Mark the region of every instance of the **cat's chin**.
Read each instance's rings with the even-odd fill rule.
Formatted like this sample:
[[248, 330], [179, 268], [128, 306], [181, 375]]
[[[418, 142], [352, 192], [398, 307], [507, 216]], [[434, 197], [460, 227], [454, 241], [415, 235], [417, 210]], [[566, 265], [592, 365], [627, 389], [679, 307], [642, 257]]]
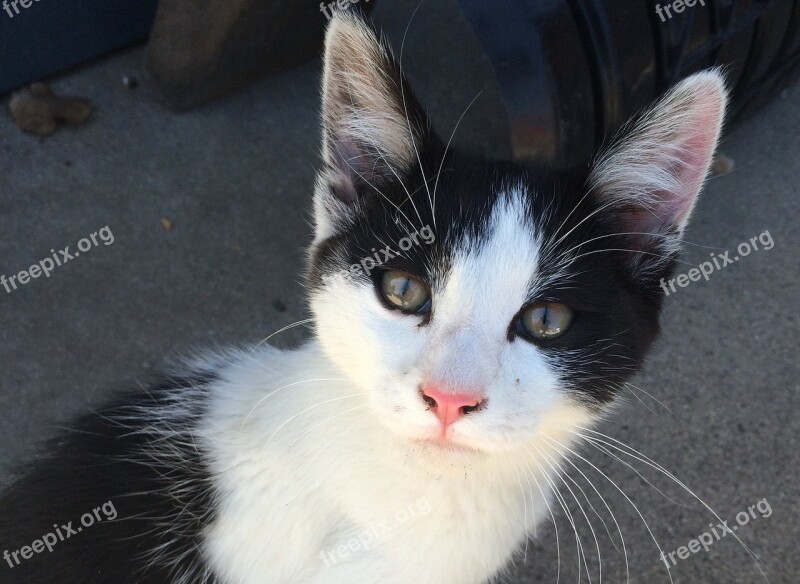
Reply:
[[438, 467], [463, 463], [476, 463], [491, 456], [491, 452], [478, 445], [462, 439], [444, 438], [436, 436], [418, 437], [410, 439], [410, 445], [415, 456], [428, 463], [432, 463]]
[[487, 452], [469, 445], [448, 440], [443, 440], [435, 438], [419, 438], [410, 441], [412, 451], [415, 459], [430, 470], [437, 473], [446, 472], [449, 468], [454, 472], [462, 472], [465, 464], [472, 466], [477, 462], [489, 456]]
[[477, 454], [483, 451], [473, 446], [454, 441], [450, 439], [432, 438], [424, 438], [415, 440], [422, 448], [434, 452], [446, 454], [460, 455]]

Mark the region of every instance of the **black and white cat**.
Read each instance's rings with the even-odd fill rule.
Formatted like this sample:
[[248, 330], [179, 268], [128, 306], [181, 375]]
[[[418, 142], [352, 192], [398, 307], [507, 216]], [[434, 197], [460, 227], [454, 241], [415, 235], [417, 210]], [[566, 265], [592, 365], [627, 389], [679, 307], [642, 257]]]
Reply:
[[[709, 168], [726, 108], [726, 89], [718, 71], [699, 72], [680, 83], [592, 161], [570, 171], [478, 159], [448, 148], [435, 134], [387, 48], [359, 18], [341, 13], [333, 19], [327, 36], [323, 88], [323, 158], [314, 196], [315, 237], [310, 250], [308, 283], [315, 335], [310, 342], [291, 352], [263, 346], [206, 357], [155, 387], [134, 394], [82, 420], [0, 498], [0, 582], [30, 583], [409, 584], [480, 584], [498, 574], [549, 512], [555, 466], [613, 406], [618, 389], [640, 366], [657, 333], [663, 294], [658, 282], [673, 272], [682, 233]], [[40, 552], [30, 546], [53, 532], [58, 541]]]

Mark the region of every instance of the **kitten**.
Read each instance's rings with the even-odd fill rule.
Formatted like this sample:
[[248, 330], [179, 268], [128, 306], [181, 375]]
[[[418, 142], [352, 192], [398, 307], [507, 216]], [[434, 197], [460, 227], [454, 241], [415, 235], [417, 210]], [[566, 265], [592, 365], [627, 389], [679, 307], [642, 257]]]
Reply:
[[388, 49], [359, 18], [340, 13], [332, 20], [326, 41], [323, 92], [323, 158], [314, 194], [315, 236], [310, 250], [308, 284], [315, 333], [311, 342], [291, 352], [264, 346], [205, 357], [151, 389], [133, 394], [82, 421], [0, 499], [0, 581], [29, 583], [412, 584], [480, 584], [500, 573], [552, 506], [554, 469], [593, 424], [612, 409], [620, 385], [638, 369], [658, 332], [662, 293], [658, 282], [673, 272], [681, 237], [715, 150], [726, 104], [724, 81], [716, 70], [699, 73], [683, 81], [586, 166], [564, 172], [547, 167], [480, 160], [448, 148], [433, 130]]

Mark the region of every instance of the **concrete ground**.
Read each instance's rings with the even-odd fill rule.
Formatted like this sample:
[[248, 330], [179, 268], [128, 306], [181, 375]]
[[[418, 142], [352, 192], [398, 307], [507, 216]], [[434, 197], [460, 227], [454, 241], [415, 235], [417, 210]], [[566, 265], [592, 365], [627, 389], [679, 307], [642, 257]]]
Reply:
[[[171, 360], [199, 348], [254, 341], [306, 316], [302, 285], [304, 248], [310, 241], [308, 213], [318, 146], [318, 61], [266, 80], [222, 101], [180, 116], [164, 110], [145, 85], [131, 91], [121, 84], [123, 74], [142, 79], [142, 48], [133, 48], [57, 79], [55, 89], [91, 98], [97, 108], [88, 126], [60, 132], [44, 141], [20, 133], [7, 116], [0, 116], [0, 274], [11, 275], [64, 247], [107, 226], [114, 236], [52, 272], [8, 294], [0, 288], [0, 487], [11, 479], [16, 465], [31, 458], [37, 443], [77, 414], [106, 400], [112, 390], [144, 383]], [[730, 128], [721, 150], [736, 161], [736, 171], [709, 181], [690, 228], [684, 260], [693, 266], [768, 230], [775, 248], [755, 252], [668, 297], [664, 317], [664, 333], [627, 404], [602, 430], [662, 464], [734, 526], [739, 513], [762, 501], [736, 535], [762, 560], [770, 583], [796, 583], [800, 565], [797, 549], [800, 490], [798, 344], [798, 279], [800, 151], [800, 85], [795, 85], [750, 118]], [[623, 464], [592, 448], [581, 452], [597, 469], [575, 459], [610, 505], [624, 538], [628, 569], [615, 523], [585, 479], [574, 468], [570, 475], [583, 487], [609, 532], [584, 501], [585, 517], [567, 488], [561, 488], [584, 547], [593, 582], [598, 581], [597, 546], [602, 554], [603, 581], [661, 583], [671, 580], [645, 524], [666, 553], [675, 551], [721, 522], [672, 480], [631, 457]], [[498, 95], [488, 65], [449, 0], [423, 6], [406, 41], [404, 65], [440, 131], [448, 135], [463, 110], [481, 88], [487, 90], [467, 116], [455, 141], [465, 147], [507, 154]], [[513, 583], [556, 582], [576, 582], [580, 571], [571, 521], [559, 510], [555, 530], [549, 522], [503, 581]], [[670, 567], [675, 583], [749, 583], [766, 581], [734, 537], [729, 535]], [[375, 15], [397, 47], [415, 2], [380, 3]], [[279, 344], [297, 343], [305, 333], [297, 328], [274, 339]], [[162, 217], [174, 222], [169, 232], [162, 225]]]

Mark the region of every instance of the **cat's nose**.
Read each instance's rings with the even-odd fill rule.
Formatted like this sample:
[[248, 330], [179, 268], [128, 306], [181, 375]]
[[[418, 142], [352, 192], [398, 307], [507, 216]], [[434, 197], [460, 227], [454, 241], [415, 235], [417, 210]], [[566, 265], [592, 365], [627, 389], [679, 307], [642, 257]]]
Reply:
[[478, 392], [451, 392], [430, 384], [424, 384], [421, 389], [422, 398], [445, 426], [452, 424], [463, 416], [480, 407], [485, 401], [484, 397]]

